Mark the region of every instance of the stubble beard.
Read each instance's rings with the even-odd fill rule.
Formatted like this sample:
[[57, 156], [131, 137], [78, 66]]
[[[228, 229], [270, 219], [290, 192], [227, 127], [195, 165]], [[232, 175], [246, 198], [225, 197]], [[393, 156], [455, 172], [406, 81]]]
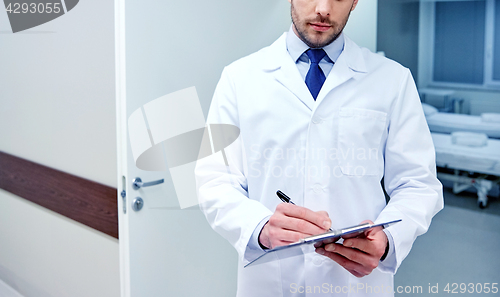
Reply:
[[[300, 39], [307, 45], [311, 48], [322, 48], [332, 43], [339, 37], [346, 25], [350, 15], [350, 12], [340, 25], [318, 15], [315, 20], [306, 21], [299, 18], [296, 13], [294, 7], [292, 0], [291, 7], [291, 16], [293, 25]], [[331, 25], [334, 31], [325, 41], [315, 41], [310, 37], [306, 31], [307, 24], [312, 22], [320, 22], [329, 25]]]

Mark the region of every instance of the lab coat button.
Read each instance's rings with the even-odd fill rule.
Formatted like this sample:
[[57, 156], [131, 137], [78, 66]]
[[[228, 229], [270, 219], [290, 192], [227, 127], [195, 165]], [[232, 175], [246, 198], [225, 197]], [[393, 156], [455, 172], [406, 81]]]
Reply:
[[318, 266], [322, 264], [323, 262], [323, 260], [321, 256], [316, 256], [315, 258], [314, 256], [313, 263], [313, 264]]
[[320, 124], [322, 121], [323, 120], [319, 117], [315, 116], [314, 118], [313, 116], [312, 123], [316, 124]]
[[321, 185], [317, 184], [315, 185], [314, 185], [313, 189], [315, 193], [320, 193], [322, 192], [322, 188]]

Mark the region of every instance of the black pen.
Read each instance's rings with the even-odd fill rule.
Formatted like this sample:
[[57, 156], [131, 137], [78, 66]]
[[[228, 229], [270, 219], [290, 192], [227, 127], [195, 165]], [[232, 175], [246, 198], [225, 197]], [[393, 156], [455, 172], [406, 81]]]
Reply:
[[295, 205], [288, 196], [281, 191], [279, 189], [276, 193], [279, 198], [285, 203], [290, 203], [294, 205]]
[[[289, 197], [281, 191], [279, 189], [276, 193], [279, 198], [285, 203], [289, 203], [295, 205], [295, 203], [293, 203], [293, 202], [290, 197]], [[333, 231], [330, 227], [329, 231]]]

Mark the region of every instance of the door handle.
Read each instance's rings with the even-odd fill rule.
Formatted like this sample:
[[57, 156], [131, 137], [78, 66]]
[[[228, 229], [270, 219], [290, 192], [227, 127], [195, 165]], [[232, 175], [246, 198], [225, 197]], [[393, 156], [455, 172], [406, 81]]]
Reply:
[[142, 182], [142, 179], [138, 177], [133, 180], [133, 184], [132, 185], [134, 190], [137, 190], [141, 188], [142, 187], [147, 187], [156, 185], [160, 184], [164, 182], [164, 179], [148, 182]]

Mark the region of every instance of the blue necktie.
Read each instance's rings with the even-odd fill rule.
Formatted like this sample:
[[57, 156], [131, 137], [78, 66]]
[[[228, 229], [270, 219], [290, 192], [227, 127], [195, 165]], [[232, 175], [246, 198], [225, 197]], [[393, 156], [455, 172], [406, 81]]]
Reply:
[[306, 53], [310, 60], [310, 68], [306, 76], [305, 81], [307, 86], [310, 91], [315, 101], [317, 97], [326, 78], [323, 72], [319, 66], [319, 62], [326, 56], [326, 52], [322, 49], [310, 49], [306, 51]]

